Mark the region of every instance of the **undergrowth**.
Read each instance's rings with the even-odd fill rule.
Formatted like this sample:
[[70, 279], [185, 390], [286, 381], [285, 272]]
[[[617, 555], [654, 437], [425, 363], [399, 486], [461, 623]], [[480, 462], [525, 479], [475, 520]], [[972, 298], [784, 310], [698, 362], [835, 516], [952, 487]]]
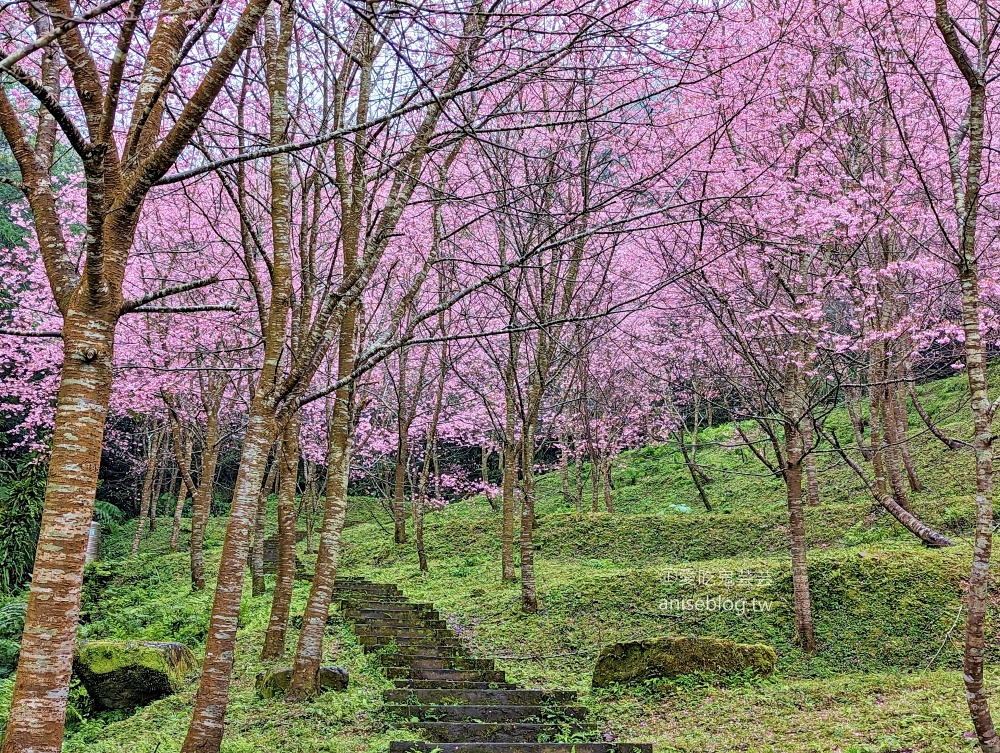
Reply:
[[[927, 549], [875, 505], [852, 473], [828, 448], [820, 448], [822, 505], [808, 509], [809, 571], [819, 653], [805, 658], [794, 642], [784, 489], [756, 460], [729, 446], [732, 426], [710, 427], [700, 435], [699, 461], [714, 480], [708, 487], [713, 512], [705, 511], [679, 455], [666, 445], [645, 447], [622, 454], [613, 470], [615, 514], [582, 512], [562, 496], [558, 472], [540, 477], [535, 543], [540, 611], [532, 616], [519, 612], [519, 585], [500, 581], [500, 515], [482, 498], [455, 503], [427, 515], [425, 535], [431, 571], [419, 573], [413, 544], [394, 545], [386, 505], [374, 499], [351, 499], [341, 562], [344, 573], [398, 584], [410, 598], [433, 602], [479, 657], [494, 657], [512, 680], [525, 686], [577, 689], [607, 738], [653, 741], [659, 753], [747, 750], [753, 751], [870, 753], [907, 750], [952, 751], [973, 750], [961, 679], [961, 595], [970, 560], [972, 460], [937, 443], [912, 416], [910, 434], [924, 490], [913, 494], [914, 511], [928, 524], [952, 537], [959, 545], [945, 550]], [[244, 597], [224, 752], [385, 751], [389, 740], [413, 738], [382, 712], [381, 691], [389, 686], [372, 657], [364, 655], [345, 626], [334, 620], [328, 630], [326, 660], [350, 670], [350, 689], [291, 706], [258, 697], [253, 688], [271, 596], [252, 597], [248, 590]], [[202, 593], [191, 593], [186, 552], [168, 552], [169, 524], [146, 537], [139, 558], [127, 556], [134, 523], [121, 525], [106, 541], [104, 561], [90, 567], [84, 592], [81, 638], [175, 640], [203, 651], [214, 582]], [[672, 634], [708, 635], [774, 646], [778, 668], [770, 678], [690, 676], [592, 692], [589, 680], [597, 654], [609, 643]], [[190, 717], [195, 678], [185, 691], [132, 714], [95, 712], [80, 689], [74, 689], [65, 751], [96, 753], [171, 753], [179, 749]], [[959, 377], [921, 387], [922, 403], [955, 436], [967, 436], [968, 414]], [[767, 609], [699, 612], [678, 608], [678, 599], [717, 599], [767, 605]], [[206, 544], [208, 571], [217, 568], [225, 520], [212, 518]], [[846, 413], [837, 409], [828, 422], [843, 438], [849, 435]], [[302, 614], [309, 583], [298, 582], [291, 614]], [[989, 624], [989, 662], [999, 662], [996, 619]], [[11, 681], [0, 679], [0, 715], [9, 704]], [[0, 601], [0, 631], [7, 608]], [[298, 554], [311, 566], [302, 542]], [[289, 651], [298, 636], [293, 623]]]

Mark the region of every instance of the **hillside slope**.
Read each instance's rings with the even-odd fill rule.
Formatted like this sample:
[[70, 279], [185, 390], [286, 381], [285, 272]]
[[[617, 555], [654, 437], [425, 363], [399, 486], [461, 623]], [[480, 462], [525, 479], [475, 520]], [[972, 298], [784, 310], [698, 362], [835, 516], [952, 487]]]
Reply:
[[[971, 458], [946, 450], [911, 417], [911, 435], [925, 491], [914, 495], [914, 509], [926, 522], [952, 536], [959, 544], [947, 550], [928, 550], [872, 503], [850, 471], [828, 452], [821, 457], [823, 504], [808, 510], [809, 562], [819, 654], [807, 660], [793, 644], [783, 489], [756, 461], [724, 446], [732, 427], [720, 426], [703, 432], [700, 459], [715, 480], [709, 488], [714, 510], [705, 513], [680, 459], [664, 447], [647, 447], [624, 454], [615, 472], [615, 514], [577, 514], [561, 495], [555, 473], [542, 478], [536, 536], [539, 613], [520, 614], [518, 586], [499, 581], [499, 515], [482, 499], [459, 502], [427, 516], [425, 534], [431, 571], [419, 573], [413, 545], [394, 546], [384, 507], [371, 500], [353, 500], [342, 560], [345, 573], [398, 584], [411, 599], [433, 602], [480, 656], [495, 657], [512, 679], [527, 686], [576, 688], [609, 735], [655, 742], [657, 751], [953, 751], [973, 749], [961, 678], [961, 592], [969, 560]], [[345, 627], [331, 625], [327, 657], [352, 671], [351, 690], [291, 708], [255, 697], [253, 686], [270, 597], [246, 595], [225, 752], [384, 751], [395, 730], [380, 710], [385, 681]], [[82, 632], [87, 637], [180, 639], [198, 651], [203, 643], [211, 594], [188, 592], [185, 553], [167, 554], [165, 525], [146, 541], [140, 558], [129, 562], [122, 547], [89, 575]], [[778, 671], [770, 680], [711, 685], [696, 678], [596, 693], [589, 685], [595, 655], [609, 642], [675, 633], [721, 636], [773, 645], [779, 656]], [[194, 684], [186, 693], [155, 703], [132, 716], [87, 713], [87, 701], [77, 690], [66, 751], [169, 753], [178, 750], [190, 713]], [[968, 424], [959, 377], [921, 387], [924, 405], [956, 435]], [[720, 595], [769, 605], [766, 611], [688, 612], [664, 608], [670, 598]], [[224, 520], [213, 520], [209, 544], [210, 563], [216, 566]], [[301, 613], [308, 584], [298, 583], [293, 613]], [[829, 422], [846, 437], [846, 416], [838, 410]], [[993, 664], [998, 660], [996, 622], [990, 625]], [[110, 548], [129, 537], [125, 526]], [[2, 681], [0, 700], [9, 693], [10, 681]]]

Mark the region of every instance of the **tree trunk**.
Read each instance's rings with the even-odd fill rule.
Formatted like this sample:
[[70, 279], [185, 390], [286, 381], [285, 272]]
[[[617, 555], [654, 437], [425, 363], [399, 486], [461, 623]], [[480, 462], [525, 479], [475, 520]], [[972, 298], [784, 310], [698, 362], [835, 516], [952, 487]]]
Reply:
[[266, 585], [264, 573], [264, 546], [266, 535], [267, 506], [271, 495], [278, 483], [280, 466], [281, 449], [279, 441], [275, 446], [273, 459], [262, 489], [259, 491], [258, 502], [255, 515], [253, 542], [251, 552], [251, 573], [252, 595], [257, 596], [263, 595], [266, 591]]
[[275, 437], [274, 412], [259, 389], [251, 408], [225, 537], [205, 649], [201, 680], [194, 702], [194, 713], [182, 749], [183, 753], [217, 753], [221, 744], [235, 649], [241, 600], [250, 540], [268, 456]]
[[[883, 414], [882, 404], [884, 397], [884, 389], [880, 382], [882, 377], [880, 368], [873, 365], [871, 373], [871, 380], [872, 387], [870, 395], [870, 437], [871, 457], [877, 498], [881, 498], [888, 495], [890, 488], [887, 477], [885, 459], [885, 444], [882, 432], [883, 426], [882, 418]], [[872, 353], [872, 358], [880, 361], [881, 355], [877, 350]], [[899, 500], [893, 495], [897, 505]]]
[[591, 500], [591, 512], [597, 513], [599, 506], [599, 496], [600, 474], [599, 461], [596, 451], [592, 450], [590, 454], [590, 476], [592, 497]]
[[281, 441], [281, 463], [278, 505], [278, 552], [276, 581], [269, 620], [261, 656], [262, 661], [275, 660], [284, 655], [287, 629], [295, 575], [296, 518], [295, 509], [295, 495], [298, 484], [299, 458], [299, 421], [297, 417], [289, 420], [284, 429]]
[[204, 446], [202, 452], [202, 460], [197, 489], [192, 497], [190, 552], [190, 559], [192, 590], [196, 591], [205, 589], [204, 563], [203, 546], [214, 494], [214, 480], [221, 443], [219, 415], [220, 406], [218, 398], [214, 397], [208, 411]]
[[985, 638], [985, 621], [989, 600], [989, 576], [994, 522], [993, 505], [993, 430], [994, 410], [989, 398], [986, 348], [981, 341], [978, 276], [974, 254], [969, 254], [967, 263], [961, 268], [959, 276], [962, 290], [962, 317], [965, 336], [966, 363], [974, 425], [974, 448], [976, 459], [976, 526], [968, 595], [963, 667], [967, 699], [971, 715], [982, 749], [991, 753], [1000, 750], [1000, 745], [991, 716], [984, 680]]
[[312, 554], [312, 524], [315, 489], [315, 467], [308, 459], [303, 458], [302, 462], [304, 471], [304, 488], [303, 493], [300, 499], [298, 517], [305, 520], [306, 536], [306, 553]]
[[522, 446], [522, 479], [523, 497], [521, 506], [520, 529], [520, 559], [522, 611], [526, 613], [536, 613], [538, 608], [534, 568], [534, 550], [533, 537], [535, 493], [535, 481], [533, 465], [534, 459], [534, 426], [532, 421], [523, 427]]
[[[319, 673], [323, 652], [323, 641], [338, 568], [341, 540], [346, 514], [353, 431], [353, 393], [347, 386], [336, 390], [329, 440], [326, 502], [318, 552], [312, 585], [304, 614], [290, 682], [286, 698], [290, 700], [304, 700], [319, 694]], [[353, 304], [349, 309], [342, 324], [339, 343], [338, 374], [344, 376], [351, 374], [354, 368], [355, 358], [354, 330], [357, 313]]]
[[896, 393], [896, 401], [894, 408], [897, 424], [897, 435], [900, 440], [900, 454], [906, 473], [910, 491], [921, 491], [925, 489], [918, 476], [915, 462], [911, 453], [906, 435], [909, 425], [905, 392], [897, 386]]
[[678, 444], [681, 450], [684, 461], [704, 507], [710, 513], [712, 509], [701, 475], [698, 471], [688, 450], [684, 435], [685, 430], [683, 426], [675, 432], [678, 439]]
[[435, 492], [435, 496], [438, 500], [443, 498], [442, 487], [442, 482], [440, 466], [440, 460], [437, 447], [435, 444], [434, 452], [432, 456], [434, 480]]
[[481, 446], [481, 477], [484, 493], [492, 511], [496, 512], [501, 509], [497, 504], [494, 496], [489, 487], [489, 460], [491, 451], [487, 443], [484, 442]]
[[583, 498], [583, 471], [581, 454], [577, 445], [575, 456], [575, 487], [574, 491], [576, 511], [578, 515], [582, 514]]
[[856, 446], [865, 460], [870, 462], [872, 458], [872, 449], [864, 442], [864, 421], [862, 400], [860, 387], [845, 387], [845, 403], [850, 418]]
[[933, 436], [943, 443], [949, 450], [958, 450], [968, 446], [962, 441], [947, 436], [927, 412], [919, 401], [915, 388], [911, 380], [909, 384], [909, 394], [914, 407], [921, 419]]
[[[158, 506], [162, 493], [163, 481], [165, 474], [165, 469], [154, 473], [154, 480], [153, 487], [150, 494], [149, 513], [148, 519], [150, 532], [155, 531], [157, 522]], [[168, 441], [165, 436], [164, 441]], [[170, 489], [172, 492], [172, 483]]]
[[[448, 344], [446, 340], [442, 342], [441, 356], [438, 380], [431, 419], [427, 432], [424, 462], [421, 469], [414, 505], [414, 518], [416, 545], [418, 557], [418, 566], [421, 571], [428, 571], [428, 563], [424, 543], [424, 529], [423, 520], [428, 480], [429, 460], [436, 447], [437, 434], [443, 402], [448, 363]], [[486, 479], [486, 464], [488, 448], [483, 444], [483, 474]], [[439, 318], [439, 328], [442, 335], [446, 331], [443, 312]]]
[[[174, 510], [173, 521], [170, 543], [170, 551], [177, 551], [179, 544], [179, 538], [184, 505], [186, 500], [188, 489], [183, 477], [182, 478], [180, 488]], [[182, 436], [183, 448], [183, 455], [180, 459], [180, 462], [184, 463], [185, 467], [189, 468], [191, 463], [193, 450], [193, 442], [190, 432], [183, 432]]]
[[71, 670], [77, 630], [87, 543], [92, 519], [106, 415], [111, 390], [115, 316], [108, 314], [84, 313], [74, 304], [63, 321], [64, 357], [57, 400], [45, 498], [13, 694], [2, 749], [3, 753], [57, 753], [61, 750]]
[[162, 433], [159, 427], [153, 426], [150, 447], [142, 493], [140, 513], [135, 534], [133, 539], [131, 553], [133, 557], [137, 556], [144, 531], [146, 521], [149, 516], [156, 470], [157, 459], [162, 438]]
[[[397, 451], [396, 455], [393, 494], [394, 541], [397, 545], [407, 543], [405, 504], [405, 490], [406, 472], [408, 460], [408, 427], [405, 417], [400, 416], [397, 421]], [[401, 398], [400, 410], [404, 411], [406, 398], [405, 391]]]
[[514, 491], [517, 480], [518, 464], [514, 422], [515, 418], [515, 411], [511, 380], [512, 369], [508, 369], [505, 379], [505, 392], [506, 396], [504, 438], [502, 450], [503, 469], [502, 490], [502, 506], [503, 514], [501, 544], [502, 580], [508, 583], [516, 580], [513, 555], [514, 518], [515, 514]]
[[561, 442], [560, 447], [559, 467], [561, 486], [561, 491], [565, 503], [571, 503], [571, 498], [569, 484], [569, 455], [566, 437], [560, 437]]
[[807, 566], [807, 555], [804, 508], [802, 497], [802, 476], [803, 436], [797, 427], [788, 422], [785, 426], [785, 435], [787, 464], [784, 473], [789, 519], [790, 549], [792, 569], [793, 600], [796, 638], [803, 651], [807, 654], [814, 654], [815, 647]]
[[879, 405], [882, 417], [881, 426], [884, 433], [885, 440], [883, 444], [885, 473], [888, 479], [893, 497], [899, 506], [908, 511], [910, 507], [906, 485], [903, 475], [900, 454], [901, 438], [898, 433], [898, 423], [895, 412], [896, 399], [892, 385], [886, 385]]
[[611, 472], [612, 460], [610, 456], [606, 456], [602, 462], [602, 478], [603, 492], [606, 512], [614, 514], [611, 480]]

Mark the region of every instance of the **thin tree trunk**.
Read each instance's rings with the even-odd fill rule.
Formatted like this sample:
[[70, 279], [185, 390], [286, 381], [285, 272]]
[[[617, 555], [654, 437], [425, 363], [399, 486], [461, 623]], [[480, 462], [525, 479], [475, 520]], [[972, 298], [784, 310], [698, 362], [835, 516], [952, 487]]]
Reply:
[[515, 412], [511, 366], [505, 375], [505, 396], [506, 394], [504, 437], [502, 451], [503, 469], [502, 492], [502, 507], [503, 513], [501, 545], [502, 581], [509, 582], [516, 580], [513, 555], [514, 520], [515, 512], [514, 491], [517, 480], [518, 462], [515, 435]]
[[611, 481], [611, 470], [612, 460], [610, 456], [606, 456], [603, 461], [602, 468], [603, 492], [606, 512], [614, 514]]
[[276, 660], [284, 654], [286, 637], [295, 573], [296, 520], [295, 507], [295, 494], [298, 486], [299, 458], [299, 422], [297, 417], [292, 417], [284, 428], [281, 441], [281, 465], [278, 504], [278, 553], [276, 581], [269, 620], [261, 656], [261, 661]]
[[534, 568], [534, 551], [533, 536], [535, 493], [534, 460], [535, 432], [533, 421], [529, 421], [523, 428], [522, 443], [522, 461], [521, 465], [523, 496], [521, 507], [520, 528], [520, 561], [522, 611], [526, 613], [535, 613], [538, 609]]
[[786, 448], [787, 466], [784, 472], [789, 518], [790, 549], [792, 568], [793, 598], [796, 638], [804, 653], [811, 654], [815, 652], [815, 643], [811, 611], [811, 603], [807, 567], [807, 554], [804, 510], [802, 496], [802, 434], [794, 427], [786, 425]]
[[[935, 0], [935, 22], [969, 90], [967, 122], [962, 127], [967, 135], [967, 150], [964, 174], [958, 166], [962, 139], [953, 137], [950, 143], [954, 208], [959, 230], [956, 266], [962, 301], [962, 324], [965, 336], [965, 357], [974, 427], [973, 447], [976, 455], [976, 523], [972, 565], [968, 583], [967, 612], [963, 666], [967, 700], [981, 749], [985, 753], [1000, 753], [1000, 743], [992, 719], [984, 679], [985, 630], [993, 529], [993, 454], [995, 406], [990, 403], [986, 349], [980, 333], [980, 299], [976, 229], [981, 196], [985, 122], [987, 102], [987, 73], [983, 59], [994, 55], [987, 29], [983, 27], [978, 60], [969, 59], [949, 10], [947, 0]], [[991, 14], [985, 0], [975, 3], [977, 12], [985, 19]]]
[[905, 391], [896, 387], [896, 401], [894, 408], [897, 424], [897, 435], [900, 441], [900, 454], [906, 473], [910, 491], [921, 491], [925, 488], [919, 479], [916, 469], [916, 465], [911, 452], [906, 434], [909, 427], [908, 416]]
[[158, 427], [154, 427], [153, 430], [142, 493], [140, 513], [135, 534], [133, 539], [131, 553], [133, 557], [137, 556], [143, 535], [146, 521], [149, 516], [152, 494], [152, 490], [156, 469], [157, 459], [162, 438], [162, 430]]
[[983, 750], [992, 753], [1000, 749], [1000, 744], [993, 724], [984, 682], [984, 665], [986, 644], [985, 621], [989, 597], [988, 589], [994, 520], [993, 509], [993, 430], [994, 408], [991, 404], [988, 389], [986, 349], [981, 340], [979, 317], [979, 288], [974, 256], [970, 255], [965, 267], [960, 269], [963, 308], [962, 315], [965, 338], [966, 363], [974, 425], [974, 447], [976, 459], [976, 527], [968, 593], [964, 659], [964, 676], [970, 712]]
[[[407, 543], [405, 504], [405, 490], [406, 472], [408, 460], [408, 428], [405, 416], [400, 416], [397, 421], [397, 451], [395, 461], [395, 468], [393, 494], [394, 540], [395, 544], [403, 544]], [[405, 391], [401, 398], [401, 412], [405, 408], [402, 403], [405, 403], [406, 398]], [[402, 372], [400, 378], [404, 377]]]
[[[347, 387], [341, 387], [336, 392], [329, 436], [328, 464], [326, 500], [318, 554], [309, 598], [305, 609], [290, 682], [286, 697], [289, 700], [303, 700], [319, 694], [319, 674], [323, 653], [323, 640], [339, 563], [340, 546], [346, 516], [350, 463], [353, 434], [353, 392]], [[339, 344], [338, 375], [348, 376], [353, 370], [356, 357], [354, 339], [357, 306], [351, 305], [342, 324]]]
[[678, 439], [678, 444], [681, 450], [684, 461], [704, 507], [706, 511], [711, 512], [712, 508], [700, 474], [695, 466], [688, 450], [684, 436], [685, 430], [682, 425], [675, 433]]
[[272, 462], [263, 486], [259, 493], [255, 517], [253, 542], [251, 552], [251, 572], [252, 596], [258, 596], [264, 594], [266, 590], [266, 585], [264, 573], [264, 546], [266, 535], [266, 528], [267, 508], [270, 497], [279, 482], [281, 449], [280, 441], [275, 445]]
[[[428, 571], [428, 563], [424, 543], [424, 509], [428, 481], [429, 459], [435, 448], [437, 440], [437, 433], [443, 402], [448, 363], [448, 344], [446, 340], [442, 342], [441, 358], [431, 420], [427, 432], [424, 463], [422, 465], [414, 507], [414, 517], [415, 535], [418, 558], [418, 566], [421, 571]], [[444, 313], [439, 315], [439, 329], [443, 336], [445, 332]], [[483, 444], [483, 464], [485, 473], [486, 446]]]
[[885, 472], [887, 476], [893, 497], [899, 506], [906, 510], [910, 511], [910, 505], [901, 463], [900, 452], [901, 438], [898, 433], [898, 423], [895, 413], [896, 398], [893, 389], [893, 385], [886, 385], [880, 403], [882, 418], [881, 426], [884, 432], [885, 440], [883, 444]]
[[481, 477], [484, 493], [491, 509], [496, 513], [500, 509], [496, 503], [494, 494], [490, 491], [489, 480], [489, 459], [491, 454], [491, 450], [485, 441], [481, 446]]
[[[270, 159], [272, 261], [270, 306], [263, 329], [264, 353], [250, 410], [222, 553], [207, 636], [201, 679], [195, 699], [192, 720], [182, 747], [182, 753], [218, 753], [222, 743], [234, 659], [241, 602], [254, 517], [271, 446], [276, 441], [277, 425], [276, 383], [281, 357], [285, 345], [291, 296], [291, 166], [288, 154], [275, 154]], [[270, 102], [269, 133], [271, 145], [282, 146], [287, 139], [289, 121], [287, 98], [289, 58], [295, 9], [292, 0], [288, 0], [264, 16], [265, 74]]]
[[970, 446], [966, 443], [946, 435], [928, 413], [919, 400], [913, 384], [911, 380], [908, 387], [910, 397], [916, 411], [933, 436], [943, 443], [949, 450], [957, 450], [969, 447]]
[[440, 459], [437, 445], [435, 445], [434, 452], [432, 456], [434, 477], [435, 495], [437, 499], [443, 499], [442, 486], [442, 482], [440, 466]]
[[598, 457], [593, 447], [590, 454], [590, 470], [591, 492], [591, 512], [596, 513], [599, 507], [599, 495], [600, 473]]
[[582, 514], [583, 496], [583, 476], [582, 459], [578, 445], [575, 445], [575, 487], [574, 491], [576, 511], [578, 515]]
[[192, 590], [196, 591], [205, 589], [204, 560], [203, 548], [206, 530], [214, 494], [214, 483], [217, 464], [221, 446], [219, 414], [222, 390], [221, 386], [209, 397], [204, 446], [202, 450], [202, 459], [197, 489], [192, 496], [190, 559]]
[[263, 477], [275, 433], [273, 410], [259, 391], [252, 405], [229, 517], [208, 631], [201, 679], [194, 703], [194, 714], [182, 749], [183, 753], [216, 753], [220, 748], [233, 663], [240, 608], [249, 544]]
[[[173, 522], [170, 543], [170, 551], [177, 551], [179, 544], [179, 538], [184, 505], [187, 497], [188, 488], [183, 476], [173, 515]], [[193, 451], [193, 443], [190, 431], [182, 433], [183, 454], [178, 454], [178, 462], [189, 468], [191, 463]]]
[[[163, 479], [165, 474], [165, 470], [162, 472], [155, 472], [153, 487], [150, 494], [149, 513], [148, 519], [150, 533], [156, 530], [158, 510], [158, 504], [162, 495]], [[168, 490], [172, 492], [172, 483]], [[167, 436], [163, 441], [168, 441]]]
[[851, 422], [855, 443], [863, 458], [870, 462], [872, 458], [872, 448], [864, 442], [864, 421], [861, 391], [859, 387], [845, 387], [845, 402]]
[[315, 469], [314, 464], [304, 457], [302, 460], [304, 473], [304, 488], [303, 493], [300, 499], [298, 517], [305, 520], [306, 536], [306, 553], [312, 554], [312, 523], [315, 488]]
[[560, 437], [560, 448], [559, 467], [562, 495], [565, 502], [570, 504], [571, 498], [569, 484], [569, 456], [566, 437], [564, 435]]

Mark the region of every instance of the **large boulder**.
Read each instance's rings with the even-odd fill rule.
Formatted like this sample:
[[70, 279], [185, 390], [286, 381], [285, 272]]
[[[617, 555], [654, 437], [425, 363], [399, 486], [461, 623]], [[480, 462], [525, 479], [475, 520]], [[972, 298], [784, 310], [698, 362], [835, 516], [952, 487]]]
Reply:
[[145, 705], [182, 689], [187, 675], [197, 664], [192, 651], [182, 644], [169, 642], [135, 642], [83, 641], [78, 646], [74, 658], [73, 669], [98, 707], [109, 709], [122, 709]]
[[739, 644], [728, 640], [703, 637], [674, 637], [614, 644], [604, 648], [599, 655], [593, 676], [592, 687], [603, 688], [615, 683], [641, 682], [653, 678], [672, 678], [695, 673], [707, 673], [722, 677], [731, 676], [749, 671], [756, 676], [767, 676], [773, 671], [776, 661], [775, 649], [761, 644]]
[[[292, 672], [292, 668], [280, 668], [258, 673], [255, 684], [260, 695], [266, 698], [272, 698], [285, 695], [289, 686]], [[332, 690], [342, 691], [347, 689], [349, 678], [347, 670], [339, 667], [323, 666], [320, 670], [319, 681], [321, 693]]]

